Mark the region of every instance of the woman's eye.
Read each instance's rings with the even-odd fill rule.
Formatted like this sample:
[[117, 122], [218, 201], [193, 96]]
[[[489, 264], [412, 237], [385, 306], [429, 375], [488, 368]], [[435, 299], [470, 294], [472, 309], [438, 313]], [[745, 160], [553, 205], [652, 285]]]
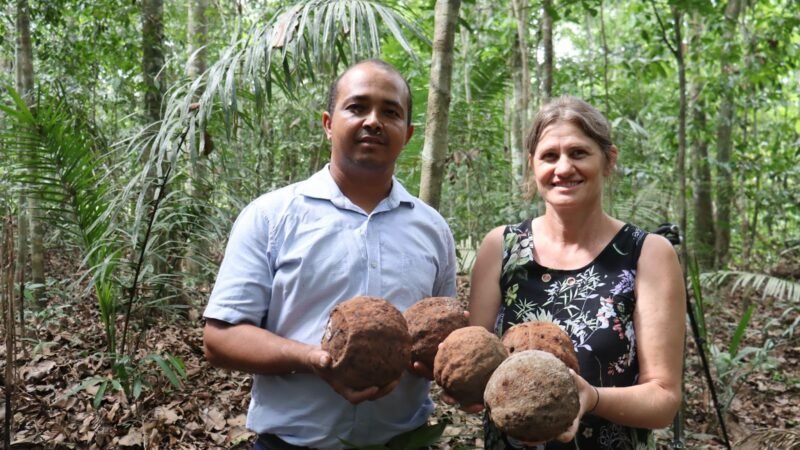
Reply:
[[546, 152], [541, 155], [541, 159], [547, 161], [551, 161], [556, 159], [557, 157], [557, 155], [555, 153], [551, 152]]

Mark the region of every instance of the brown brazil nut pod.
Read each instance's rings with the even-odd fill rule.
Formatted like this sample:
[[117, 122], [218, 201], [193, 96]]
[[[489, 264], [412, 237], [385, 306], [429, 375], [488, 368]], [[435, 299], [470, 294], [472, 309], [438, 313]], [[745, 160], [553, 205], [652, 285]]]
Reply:
[[483, 395], [484, 389], [493, 371], [509, 354], [498, 337], [481, 326], [468, 326], [454, 331], [444, 340], [434, 360], [434, 378], [446, 393], [463, 405], [483, 403]]
[[487, 384], [484, 397], [490, 418], [497, 428], [511, 437], [526, 442], [542, 442], [554, 439], [569, 429], [578, 413], [580, 406], [577, 388], [567, 366], [560, 360], [550, 353], [537, 350], [529, 350], [514, 353], [495, 370]]
[[332, 369], [336, 377], [347, 386], [354, 389], [363, 389], [373, 386], [382, 387], [399, 378], [410, 362], [411, 340], [405, 320], [400, 312], [389, 302], [380, 298], [365, 296], [357, 296], [338, 305], [332, 310], [326, 329], [321, 341], [321, 348], [332, 356]]
[[453, 331], [468, 325], [468, 321], [460, 304], [456, 299], [448, 297], [430, 297], [417, 302], [404, 312], [405, 317], [412, 340], [412, 361], [418, 361], [426, 365], [429, 369], [433, 368], [434, 360], [439, 344]]
[[558, 358], [577, 373], [580, 373], [578, 359], [572, 341], [565, 331], [555, 323], [546, 321], [531, 321], [512, 326], [503, 334], [502, 342], [510, 354], [527, 350], [542, 350], [552, 354]]

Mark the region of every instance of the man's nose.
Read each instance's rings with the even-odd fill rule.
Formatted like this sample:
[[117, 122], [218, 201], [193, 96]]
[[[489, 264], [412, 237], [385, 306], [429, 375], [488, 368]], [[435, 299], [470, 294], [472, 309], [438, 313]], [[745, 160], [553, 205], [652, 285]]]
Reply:
[[367, 113], [364, 119], [363, 125], [365, 128], [378, 129], [382, 128], [382, 124], [379, 117], [377, 110], [373, 109]]

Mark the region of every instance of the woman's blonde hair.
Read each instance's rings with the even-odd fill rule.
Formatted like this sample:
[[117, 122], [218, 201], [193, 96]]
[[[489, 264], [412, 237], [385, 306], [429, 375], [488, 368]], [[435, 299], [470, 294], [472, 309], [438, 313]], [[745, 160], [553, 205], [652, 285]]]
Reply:
[[578, 127], [591, 139], [598, 144], [606, 159], [610, 161], [610, 156], [612, 143], [610, 126], [606, 118], [598, 110], [582, 99], [570, 96], [561, 96], [550, 100], [540, 108], [535, 117], [533, 123], [526, 139], [526, 147], [529, 153], [533, 154], [544, 130], [549, 126], [558, 121], [566, 121]]

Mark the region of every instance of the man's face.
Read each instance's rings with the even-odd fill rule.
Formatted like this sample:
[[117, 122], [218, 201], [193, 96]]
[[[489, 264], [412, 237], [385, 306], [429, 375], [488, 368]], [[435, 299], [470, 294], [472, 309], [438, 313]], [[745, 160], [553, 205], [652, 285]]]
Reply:
[[331, 113], [323, 112], [323, 124], [327, 137], [331, 140], [332, 152], [332, 163], [343, 171], [350, 170], [384, 172], [393, 172], [395, 162], [403, 148], [413, 134], [413, 127], [407, 124], [407, 108], [408, 94], [404, 81], [394, 74], [377, 65], [366, 63], [351, 68], [339, 81], [335, 103]]

